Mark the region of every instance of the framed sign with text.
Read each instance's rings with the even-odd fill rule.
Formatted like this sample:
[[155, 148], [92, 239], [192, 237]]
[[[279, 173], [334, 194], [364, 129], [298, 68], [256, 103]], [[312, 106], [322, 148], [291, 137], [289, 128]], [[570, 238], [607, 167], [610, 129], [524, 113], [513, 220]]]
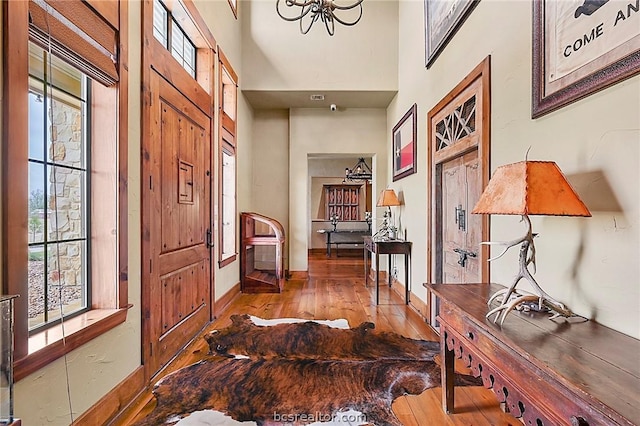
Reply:
[[536, 118], [560, 108], [640, 72], [640, 0], [533, 0], [533, 81], [532, 118]]

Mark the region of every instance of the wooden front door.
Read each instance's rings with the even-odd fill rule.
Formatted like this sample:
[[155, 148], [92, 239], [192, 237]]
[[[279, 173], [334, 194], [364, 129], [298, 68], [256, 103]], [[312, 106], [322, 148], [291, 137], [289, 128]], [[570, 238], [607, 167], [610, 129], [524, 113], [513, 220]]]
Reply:
[[186, 97], [152, 69], [150, 82], [151, 89], [149, 161], [150, 174], [149, 191], [150, 202], [149, 231], [149, 284], [148, 296], [149, 304], [144, 313], [150, 347], [145, 353], [145, 364], [151, 377], [209, 322], [211, 313], [210, 249], [209, 245], [211, 216], [210, 192], [211, 188], [210, 119]]
[[[480, 245], [481, 241], [487, 240], [489, 235], [488, 216], [470, 214], [489, 179], [489, 126], [490, 120], [489, 57], [487, 57], [428, 113], [429, 156], [428, 160], [431, 182], [429, 193], [430, 225], [427, 239], [430, 243], [428, 275], [431, 283], [473, 283], [489, 281], [487, 260], [488, 249]], [[431, 324], [437, 327], [438, 301], [434, 295], [428, 295], [427, 305]]]

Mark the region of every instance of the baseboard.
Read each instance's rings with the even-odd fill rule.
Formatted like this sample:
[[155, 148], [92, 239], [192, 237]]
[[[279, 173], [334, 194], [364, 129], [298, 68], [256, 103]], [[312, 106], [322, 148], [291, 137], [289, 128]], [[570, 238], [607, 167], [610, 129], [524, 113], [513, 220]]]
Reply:
[[426, 302], [425, 302], [420, 299], [416, 297], [413, 297], [410, 303], [411, 307], [415, 310], [426, 323], [429, 323], [429, 313], [428, 308]]
[[[136, 370], [121, 382], [114, 388], [73, 422], [73, 426], [92, 426], [98, 424], [118, 424], [119, 419], [126, 419], [128, 414], [127, 408], [135, 405], [135, 404], [147, 389], [150, 383], [146, 383], [144, 375], [144, 366], [139, 366]], [[240, 295], [240, 282], [238, 282], [219, 299], [215, 303], [215, 313], [217, 317], [229, 306], [234, 299]]]
[[[425, 322], [429, 323], [429, 318], [427, 304], [411, 293], [409, 305]], [[392, 290], [404, 301], [405, 299], [405, 286], [401, 282], [394, 278], [392, 278]], [[379, 279], [380, 285], [387, 285], [388, 281], [388, 273], [385, 271], [380, 271]], [[371, 267], [369, 270], [369, 277], [368, 279], [369, 283], [373, 282], [375, 286], [375, 270]]]
[[73, 422], [73, 426], [93, 426], [97, 424], [106, 424], [110, 420], [112, 421], [122, 415], [131, 404], [145, 391], [147, 386], [144, 376], [144, 367], [141, 365], [128, 376]]
[[216, 318], [228, 307], [233, 300], [241, 294], [241, 283], [237, 282], [234, 286], [215, 302], [214, 309], [214, 314]]
[[[363, 257], [363, 248], [356, 248], [352, 247], [344, 248], [336, 248], [332, 247], [331, 252], [331, 257]], [[308, 250], [309, 255], [326, 255], [327, 251], [326, 248], [314, 248]]]
[[309, 278], [309, 276], [308, 271], [290, 271], [290, 275], [289, 280], [305, 280]]
[[[426, 303], [419, 299], [412, 293], [410, 293], [410, 300], [409, 305], [422, 319], [424, 321], [428, 323], [428, 312]], [[395, 278], [392, 278], [392, 289], [405, 301], [405, 286]]]

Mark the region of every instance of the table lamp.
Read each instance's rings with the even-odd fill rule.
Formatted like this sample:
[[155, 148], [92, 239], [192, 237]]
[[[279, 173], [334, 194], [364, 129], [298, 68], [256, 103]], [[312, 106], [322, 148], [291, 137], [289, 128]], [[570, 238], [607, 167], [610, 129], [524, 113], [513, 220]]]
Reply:
[[[536, 253], [533, 238], [538, 235], [533, 233], [529, 215], [568, 216], [591, 216], [590, 212], [573, 189], [555, 162], [545, 161], [524, 161], [498, 167], [471, 213], [478, 214], [493, 214], [520, 215], [527, 226], [527, 233], [522, 237], [508, 242], [484, 242], [480, 244], [505, 246], [500, 254], [489, 259], [491, 261], [502, 257], [509, 248], [520, 244], [519, 263], [519, 272], [510, 286], [494, 293], [488, 301], [489, 306], [496, 299], [500, 304], [485, 315], [488, 319], [495, 314], [494, 324], [500, 321], [501, 326], [509, 312], [525, 303], [537, 302], [537, 309], [553, 311], [552, 319], [559, 316], [569, 317], [574, 315], [570, 309], [547, 294], [538, 284], [529, 270], [529, 265], [533, 265], [533, 273], [535, 273], [535, 257]], [[521, 278], [527, 279], [536, 294], [515, 290]]]
[[395, 238], [395, 235], [391, 236], [392, 232], [393, 224], [391, 212], [391, 206], [399, 206], [400, 202], [394, 190], [392, 189], [384, 189], [380, 194], [378, 198], [376, 206], [381, 207], [387, 207], [387, 210], [384, 215], [384, 220], [381, 226], [381, 229], [375, 234], [385, 238], [387, 237], [391, 238]]

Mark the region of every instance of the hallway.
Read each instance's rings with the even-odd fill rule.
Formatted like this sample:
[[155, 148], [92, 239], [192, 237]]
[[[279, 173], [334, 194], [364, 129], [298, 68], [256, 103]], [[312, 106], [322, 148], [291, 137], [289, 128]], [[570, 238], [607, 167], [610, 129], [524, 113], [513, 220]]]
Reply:
[[[335, 257], [327, 258], [324, 253], [311, 253], [309, 259], [309, 280], [288, 280], [282, 294], [242, 294], [236, 297], [220, 317], [207, 327], [206, 331], [223, 328], [231, 324], [230, 315], [244, 313], [267, 319], [290, 317], [312, 319], [347, 319], [352, 328], [365, 321], [373, 322], [378, 330], [392, 331], [411, 338], [437, 341], [438, 337], [413, 309], [404, 304], [402, 297], [389, 290], [387, 286], [381, 286], [379, 306], [375, 307], [375, 292], [372, 286], [364, 287], [363, 260], [360, 256]], [[518, 425], [519, 421], [501, 411], [492, 391], [479, 387], [456, 389], [457, 414], [448, 416], [443, 413], [440, 400], [441, 387], [436, 387], [416, 396], [407, 396], [397, 399], [393, 406], [394, 413], [406, 426], [447, 425]], [[199, 335], [169, 366], [163, 374], [198, 361], [207, 349], [205, 340]], [[127, 425], [149, 413], [155, 404], [149, 389], [130, 409], [116, 425]]]

